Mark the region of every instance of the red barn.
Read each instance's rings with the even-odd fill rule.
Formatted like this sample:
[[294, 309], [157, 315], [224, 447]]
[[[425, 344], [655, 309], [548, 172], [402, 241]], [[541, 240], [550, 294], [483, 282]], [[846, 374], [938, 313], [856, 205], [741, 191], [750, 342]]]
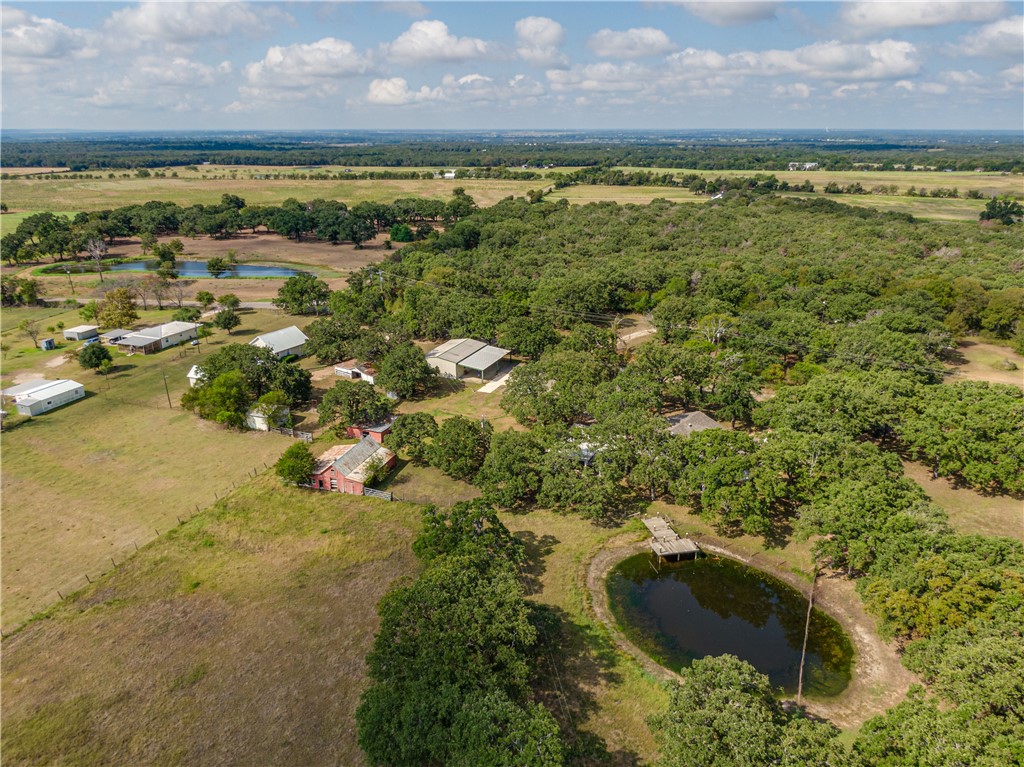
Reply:
[[390, 471], [396, 464], [397, 458], [394, 452], [384, 447], [368, 435], [355, 445], [341, 445], [330, 448], [319, 458], [311, 478], [312, 488], [352, 494], [362, 495], [367, 478], [375, 463], [375, 459], [380, 460]]
[[378, 443], [382, 444], [385, 436], [391, 432], [391, 422], [367, 426], [351, 425], [346, 428], [346, 436], [354, 438], [360, 438], [369, 437]]

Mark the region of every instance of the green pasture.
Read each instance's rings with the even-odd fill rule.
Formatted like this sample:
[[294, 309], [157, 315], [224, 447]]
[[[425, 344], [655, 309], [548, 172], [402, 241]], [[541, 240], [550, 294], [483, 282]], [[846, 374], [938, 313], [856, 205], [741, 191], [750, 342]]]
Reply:
[[[11, 347], [3, 361], [3, 386], [35, 377], [70, 378], [84, 384], [87, 398], [34, 418], [4, 434], [2, 448], [3, 529], [2, 534], [3, 629], [13, 628], [57, 599], [57, 593], [77, 589], [111, 565], [111, 556], [119, 563], [135, 549], [190, 516], [248, 477], [251, 471], [273, 463], [292, 440], [279, 434], [232, 432], [180, 409], [188, 369], [225, 343], [250, 341], [255, 334], [293, 324], [294, 318], [275, 312], [242, 312], [242, 324], [231, 336], [220, 330], [197, 346], [169, 349], [153, 355], [126, 356], [114, 351], [115, 370], [107, 378], [62, 359], [65, 350], [82, 346], [68, 341], [52, 353], [35, 350], [17, 326], [25, 317], [50, 324], [62, 319], [69, 328], [82, 322], [75, 311], [6, 308], [3, 314], [3, 342]], [[143, 323], [169, 321], [171, 312], [143, 312]]]

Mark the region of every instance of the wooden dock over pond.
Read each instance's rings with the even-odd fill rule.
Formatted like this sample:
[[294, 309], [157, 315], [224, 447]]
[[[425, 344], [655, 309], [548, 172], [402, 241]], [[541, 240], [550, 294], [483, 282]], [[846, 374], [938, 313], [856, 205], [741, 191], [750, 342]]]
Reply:
[[644, 524], [650, 532], [652, 537], [650, 543], [652, 551], [662, 559], [669, 562], [676, 562], [684, 559], [695, 558], [700, 551], [698, 544], [690, 539], [681, 537], [676, 532], [669, 521], [661, 517], [643, 518]]

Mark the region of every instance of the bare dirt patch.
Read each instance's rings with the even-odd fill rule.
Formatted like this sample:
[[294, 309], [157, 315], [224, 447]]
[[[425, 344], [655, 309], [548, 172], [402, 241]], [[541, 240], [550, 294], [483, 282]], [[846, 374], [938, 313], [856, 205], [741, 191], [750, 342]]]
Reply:
[[[815, 589], [815, 605], [841, 623], [854, 647], [855, 655], [852, 680], [843, 693], [833, 698], [805, 701], [806, 708], [815, 715], [827, 718], [843, 729], [857, 728], [867, 719], [882, 713], [902, 700], [911, 684], [919, 681], [902, 666], [895, 648], [878, 637], [876, 620], [865, 612], [852, 582], [840, 576], [823, 576], [818, 579]], [[605, 580], [608, 573], [619, 561], [646, 548], [646, 541], [635, 542], [635, 536], [623, 536], [612, 540], [593, 557], [587, 571], [587, 583], [594, 612], [611, 632], [617, 646], [637, 660], [645, 670], [660, 679], [668, 681], [680, 679], [679, 675], [655, 663], [619, 631], [608, 607]], [[698, 536], [697, 540], [705, 551], [729, 557], [766, 572], [808, 595], [811, 586], [789, 569], [775, 565], [770, 557], [746, 556], [730, 549], [727, 542], [707, 536]]]
[[[953, 374], [946, 381], [971, 380], [1012, 385], [1024, 389], [1024, 357], [1007, 347], [1000, 346], [975, 339], [965, 339], [958, 345], [958, 351], [962, 360], [952, 366]], [[1007, 361], [1016, 366], [1016, 370], [1005, 370]]]

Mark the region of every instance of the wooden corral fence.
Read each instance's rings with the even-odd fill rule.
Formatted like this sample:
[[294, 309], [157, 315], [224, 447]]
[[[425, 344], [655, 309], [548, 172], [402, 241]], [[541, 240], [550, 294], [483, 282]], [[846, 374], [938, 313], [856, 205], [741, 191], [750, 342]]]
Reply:
[[272, 431], [277, 432], [293, 438], [299, 439], [306, 443], [312, 443], [313, 439], [313, 434], [309, 432], [301, 431], [286, 427], [274, 427], [269, 430]]

